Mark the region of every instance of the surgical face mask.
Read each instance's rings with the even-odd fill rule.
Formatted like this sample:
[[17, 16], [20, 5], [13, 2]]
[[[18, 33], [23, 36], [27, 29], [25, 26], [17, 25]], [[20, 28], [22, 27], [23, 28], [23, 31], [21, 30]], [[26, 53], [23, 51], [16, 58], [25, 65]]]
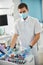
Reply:
[[20, 13], [21, 18], [26, 19], [24, 18], [28, 17], [28, 12], [24, 13]]

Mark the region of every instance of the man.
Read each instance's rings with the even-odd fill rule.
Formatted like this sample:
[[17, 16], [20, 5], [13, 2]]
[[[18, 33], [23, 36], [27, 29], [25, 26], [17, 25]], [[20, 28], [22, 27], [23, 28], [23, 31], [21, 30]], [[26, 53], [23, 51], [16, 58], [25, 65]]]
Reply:
[[[31, 48], [36, 60], [36, 63], [37, 63], [37, 59], [36, 58], [37, 58], [37, 45], [36, 42], [38, 42], [39, 38], [40, 38], [40, 32], [41, 32], [41, 28], [38, 19], [32, 17], [31, 16], [28, 16], [28, 12], [29, 12], [29, 10], [27, 6], [25, 3], [21, 3], [21, 4], [19, 4], [19, 6], [18, 6], [18, 10], [21, 17], [21, 18], [20, 20], [18, 20], [18, 22], [16, 23], [16, 25], [15, 25], [15, 33], [13, 37], [10, 47], [13, 48], [15, 45], [16, 44], [16, 41], [18, 39], [21, 44], [23, 50], [24, 49], [27, 48], [28, 51], [30, 51]], [[29, 49], [28, 49], [29, 48]], [[36, 65], [37, 65], [37, 64]]]

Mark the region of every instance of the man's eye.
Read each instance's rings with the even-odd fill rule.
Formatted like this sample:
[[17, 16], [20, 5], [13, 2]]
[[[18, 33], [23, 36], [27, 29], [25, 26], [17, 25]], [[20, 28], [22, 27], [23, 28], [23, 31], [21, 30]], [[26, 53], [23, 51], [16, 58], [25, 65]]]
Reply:
[[22, 13], [21, 11], [20, 13]]
[[25, 11], [22, 12], [25, 13]]

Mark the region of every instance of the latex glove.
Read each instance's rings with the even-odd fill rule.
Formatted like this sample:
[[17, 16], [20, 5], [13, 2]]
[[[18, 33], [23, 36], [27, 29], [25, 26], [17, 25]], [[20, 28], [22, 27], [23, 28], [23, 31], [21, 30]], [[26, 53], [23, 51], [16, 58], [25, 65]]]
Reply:
[[15, 56], [16, 57], [22, 60], [26, 58], [26, 57], [29, 53], [31, 50], [30, 46], [29, 46], [24, 50], [20, 52], [20, 53]]
[[10, 48], [10, 47], [11, 46], [7, 46], [6, 48], [8, 52]]
[[24, 58], [28, 55], [31, 50], [31, 47], [29, 45], [27, 48], [20, 53], [20, 55]]
[[9, 56], [10, 58], [12, 53], [13, 53], [13, 49], [11, 48], [6, 52], [5, 53], [5, 60], [8, 60]]
[[7, 53], [7, 55], [9, 55], [14, 51], [12, 50], [14, 49], [10, 48]]

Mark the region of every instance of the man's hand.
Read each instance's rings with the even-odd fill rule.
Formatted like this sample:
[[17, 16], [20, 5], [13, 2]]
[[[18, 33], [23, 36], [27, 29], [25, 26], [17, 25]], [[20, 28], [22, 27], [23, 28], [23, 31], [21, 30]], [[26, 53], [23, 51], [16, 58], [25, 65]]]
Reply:
[[31, 50], [31, 46], [28, 46], [25, 50], [21, 51], [20, 56], [21, 58], [25, 58], [29, 53]]
[[31, 50], [30, 46], [24, 50], [22, 54], [22, 55], [25, 59], [26, 55], [28, 55]]
[[8, 56], [12, 54], [13, 50], [11, 47], [7, 52], [7, 54]]

